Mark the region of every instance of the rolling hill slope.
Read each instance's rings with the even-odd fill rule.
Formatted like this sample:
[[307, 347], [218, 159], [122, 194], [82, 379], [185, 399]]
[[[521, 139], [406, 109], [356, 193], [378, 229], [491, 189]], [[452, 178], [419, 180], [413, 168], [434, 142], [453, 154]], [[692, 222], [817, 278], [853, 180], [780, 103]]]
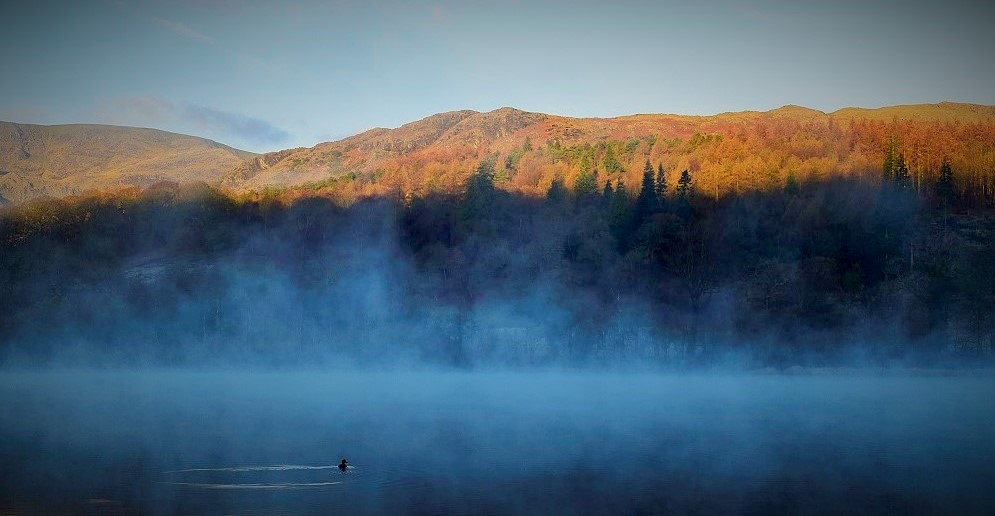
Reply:
[[146, 186], [164, 180], [181, 182], [198, 181], [215, 182], [226, 171], [256, 155], [205, 139], [152, 129], [99, 125], [64, 125], [48, 126], [0, 122], [0, 197], [14, 203], [43, 195], [64, 196], [92, 189], [105, 189], [131, 185]]
[[937, 104], [886, 107], [877, 109], [847, 108], [831, 113], [790, 105], [765, 112], [747, 111], [705, 116], [642, 114], [610, 118], [574, 118], [502, 108], [491, 112], [459, 111], [439, 114], [392, 129], [374, 129], [339, 141], [266, 154], [240, 164], [222, 177], [221, 185], [234, 190], [310, 185], [338, 177], [363, 178], [365, 191], [375, 191], [370, 182], [408, 191], [443, 189], [459, 183], [479, 161], [494, 158], [501, 181], [509, 189], [541, 193], [557, 177], [570, 184], [587, 160], [604, 178], [637, 182], [645, 160], [663, 164], [669, 175], [686, 167], [696, 174], [697, 185], [714, 195], [729, 189], [764, 188], [782, 184], [789, 174], [799, 178], [878, 171], [888, 137], [895, 136], [918, 181], [937, 171], [944, 154], [952, 157], [958, 170], [977, 174], [995, 166], [995, 107], [945, 102]]
[[829, 114], [792, 104], [765, 112], [746, 111], [704, 116], [641, 114], [609, 118], [575, 118], [503, 108], [484, 113], [468, 110], [440, 113], [393, 129], [377, 128], [337, 141], [257, 155], [200, 138], [150, 129], [94, 125], [43, 126], [0, 122], [0, 203], [16, 203], [43, 195], [59, 196], [131, 185], [143, 187], [164, 180], [180, 182], [202, 181], [239, 192], [270, 188], [335, 188], [354, 196], [401, 190], [406, 193], [456, 190], [481, 160], [494, 160], [499, 186], [510, 190], [541, 195], [555, 179], [571, 186], [583, 169], [598, 169], [598, 180], [638, 184], [645, 160], [664, 167], [672, 186], [681, 170], [690, 169], [699, 190], [717, 196], [724, 192], [781, 187], [790, 176], [800, 180], [836, 175], [877, 173], [889, 138], [895, 137], [918, 188], [924, 188], [935, 178], [944, 155], [952, 159], [960, 190], [979, 189], [987, 196], [995, 195], [995, 107], [945, 102], [936, 104], [893, 106], [874, 109], [846, 108]]

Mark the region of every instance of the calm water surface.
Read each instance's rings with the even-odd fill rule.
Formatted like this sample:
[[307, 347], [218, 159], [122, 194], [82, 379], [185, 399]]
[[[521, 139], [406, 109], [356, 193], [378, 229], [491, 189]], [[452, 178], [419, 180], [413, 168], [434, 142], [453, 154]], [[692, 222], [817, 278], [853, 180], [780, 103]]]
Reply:
[[[993, 514], [995, 504], [995, 378], [974, 376], [932, 377], [593, 374], [585, 373], [390, 373], [64, 372], [0, 372], [0, 513], [121, 514], [177, 514], [464, 513], [468, 514], [635, 513], [768, 514], [772, 513]], [[334, 467], [345, 456], [355, 467], [344, 474]]]

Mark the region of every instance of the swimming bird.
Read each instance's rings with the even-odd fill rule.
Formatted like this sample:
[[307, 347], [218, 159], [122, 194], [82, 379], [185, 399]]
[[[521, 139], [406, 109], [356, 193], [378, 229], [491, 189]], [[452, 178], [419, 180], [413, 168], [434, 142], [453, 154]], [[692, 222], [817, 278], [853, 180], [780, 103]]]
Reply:
[[348, 461], [344, 458], [343, 458], [338, 466], [339, 469], [344, 472], [348, 469]]

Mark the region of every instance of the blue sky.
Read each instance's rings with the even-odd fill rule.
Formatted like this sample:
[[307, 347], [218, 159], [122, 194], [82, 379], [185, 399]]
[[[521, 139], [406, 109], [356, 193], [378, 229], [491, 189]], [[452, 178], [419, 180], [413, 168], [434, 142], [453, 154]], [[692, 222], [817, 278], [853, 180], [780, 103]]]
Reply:
[[337, 139], [373, 127], [394, 127], [438, 112], [462, 109], [489, 110], [504, 106], [572, 116], [610, 116], [652, 112], [706, 114], [798, 104], [829, 111], [848, 106], [868, 107], [947, 100], [995, 105], [995, 69], [990, 52], [995, 46], [995, 7], [975, 2], [810, 2], [769, 0], [753, 2], [433, 1], [276, 2], [241, 0], [104, 0], [57, 2], [43, 0], [0, 5], [0, 120], [34, 123], [107, 123], [158, 128], [202, 136], [248, 150], [267, 151]]

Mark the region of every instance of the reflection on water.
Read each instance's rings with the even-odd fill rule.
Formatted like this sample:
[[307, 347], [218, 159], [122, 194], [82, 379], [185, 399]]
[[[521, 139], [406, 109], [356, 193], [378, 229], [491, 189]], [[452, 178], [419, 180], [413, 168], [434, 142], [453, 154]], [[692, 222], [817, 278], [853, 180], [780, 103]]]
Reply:
[[[705, 513], [991, 513], [995, 506], [995, 460], [993, 380], [986, 377], [840, 377], [538, 373], [398, 373], [4, 372], [0, 378], [0, 513], [152, 514], [421, 513], [578, 513], [582, 512]], [[355, 466], [343, 473], [336, 466], [343, 456]]]

